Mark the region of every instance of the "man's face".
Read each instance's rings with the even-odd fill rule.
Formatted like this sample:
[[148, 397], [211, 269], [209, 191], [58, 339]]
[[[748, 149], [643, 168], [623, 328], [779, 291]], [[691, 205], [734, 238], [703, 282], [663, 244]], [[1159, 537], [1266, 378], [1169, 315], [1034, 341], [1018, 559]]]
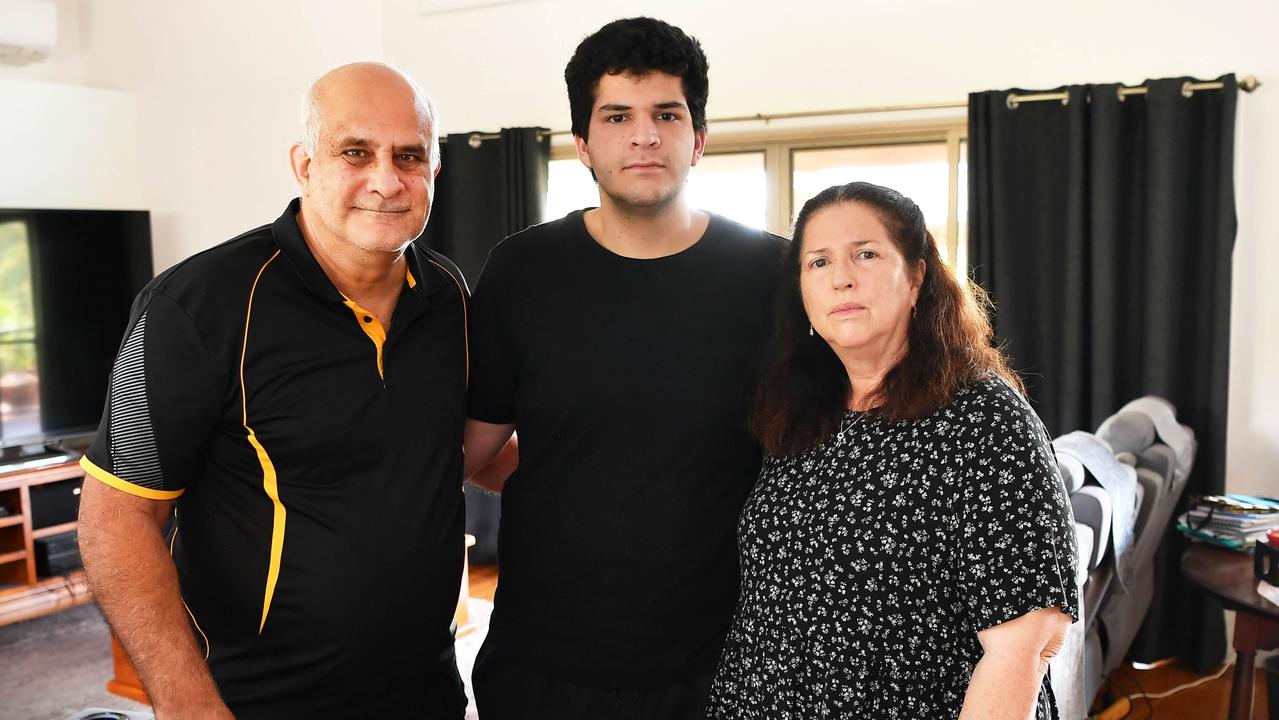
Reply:
[[685, 186], [689, 169], [699, 161], [704, 150], [705, 130], [694, 130], [680, 78], [661, 72], [652, 72], [642, 76], [627, 74], [603, 75], [597, 85], [592, 115], [589, 124], [589, 141], [577, 136], [575, 140], [581, 161], [594, 171], [601, 194], [601, 202], [611, 201], [618, 206], [636, 208], [658, 208], [678, 199]]
[[295, 172], [302, 187], [303, 214], [311, 231], [370, 252], [398, 253], [422, 232], [429, 215], [438, 165], [430, 160], [431, 135], [434, 131], [416, 111], [413, 91], [402, 79], [388, 72], [366, 70], [337, 77], [326, 84], [319, 100], [322, 123], [313, 158], [295, 152]]

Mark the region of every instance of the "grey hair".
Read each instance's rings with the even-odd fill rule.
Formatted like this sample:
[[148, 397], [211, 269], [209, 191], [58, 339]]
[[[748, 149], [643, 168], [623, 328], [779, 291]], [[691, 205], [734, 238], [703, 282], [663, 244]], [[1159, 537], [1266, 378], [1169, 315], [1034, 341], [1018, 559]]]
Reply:
[[[395, 73], [409, 85], [413, 92], [415, 110], [425, 134], [429, 136], [430, 147], [429, 151], [431, 166], [438, 166], [440, 159], [440, 146], [437, 131], [439, 124], [439, 115], [432, 98], [426, 94], [414, 79], [407, 74], [392, 66], [380, 63], [374, 63], [390, 70]], [[323, 119], [319, 101], [321, 81], [329, 74], [327, 73], [309, 86], [302, 98], [301, 117], [303, 132], [301, 146], [308, 157], [314, 158], [318, 144]]]

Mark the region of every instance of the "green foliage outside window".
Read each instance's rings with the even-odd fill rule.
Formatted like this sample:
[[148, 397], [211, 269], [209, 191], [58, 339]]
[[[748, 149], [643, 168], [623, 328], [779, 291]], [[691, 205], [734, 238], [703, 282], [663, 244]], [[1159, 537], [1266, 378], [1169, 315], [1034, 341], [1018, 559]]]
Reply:
[[34, 326], [33, 296], [26, 223], [16, 222], [0, 223], [0, 375], [14, 371], [35, 369]]

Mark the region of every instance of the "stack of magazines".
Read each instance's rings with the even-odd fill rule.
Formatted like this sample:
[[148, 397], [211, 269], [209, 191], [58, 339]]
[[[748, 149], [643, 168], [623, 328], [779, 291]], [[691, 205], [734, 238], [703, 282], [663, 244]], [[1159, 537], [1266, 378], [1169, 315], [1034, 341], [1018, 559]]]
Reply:
[[1265, 540], [1268, 532], [1279, 528], [1279, 500], [1237, 494], [1221, 495], [1190, 496], [1187, 511], [1178, 517], [1177, 529], [1188, 537], [1228, 548], [1249, 552], [1256, 540]]

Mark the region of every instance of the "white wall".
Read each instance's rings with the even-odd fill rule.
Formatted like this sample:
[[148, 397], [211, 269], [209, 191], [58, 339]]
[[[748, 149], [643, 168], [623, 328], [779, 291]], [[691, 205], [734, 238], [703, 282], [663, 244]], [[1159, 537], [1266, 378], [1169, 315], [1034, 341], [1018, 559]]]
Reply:
[[[4, 159], [0, 180], [0, 207], [36, 207], [110, 209], [145, 209], [148, 203], [142, 191], [137, 139], [139, 122], [135, 98], [129, 93], [84, 87], [78, 4], [73, 0], [57, 0], [57, 43], [48, 59], [23, 65], [0, 64], [0, 158]], [[0, 23], [5, 22], [4, 7], [0, 3]]]
[[348, 0], [236, 0], [216, 3], [172, 2], [168, 0], [122, 0], [81, 5], [85, 82], [133, 92], [139, 108], [144, 189], [152, 212], [157, 270], [252, 227], [273, 221], [296, 191], [287, 161], [289, 145], [298, 138], [301, 94], [309, 82], [330, 67], [357, 59], [382, 59], [382, 11], [377, 3]]
[[[418, 0], [294, 0], [197, 3], [137, 0], [92, 3], [58, 0], [75, 13], [77, 59], [59, 56], [58, 70], [22, 70], [20, 77], [76, 82], [128, 91], [136, 99], [138, 161], [145, 204], [154, 212], [158, 268], [276, 216], [295, 191], [286, 164], [286, 148], [297, 135], [297, 99], [306, 83], [329, 66], [355, 59], [387, 59], [407, 69], [432, 91], [441, 107], [443, 132], [523, 125], [568, 127], [562, 68], [579, 39], [610, 19], [642, 11], [683, 26], [703, 42], [712, 64], [711, 116], [960, 100], [970, 91], [1013, 87], [1042, 88], [1077, 82], [1139, 82], [1150, 77], [1252, 73], [1271, 84], [1239, 100], [1238, 215], [1228, 447], [1229, 488], [1241, 492], [1279, 493], [1279, 374], [1265, 372], [1268, 358], [1278, 355], [1279, 286], [1266, 273], [1279, 265], [1279, 205], [1267, 200], [1279, 196], [1279, 144], [1263, 129], [1279, 127], [1279, 58], [1268, 35], [1279, 25], [1279, 5], [1269, 0], [1242, 0], [1214, 7], [1186, 0], [1120, 3], [1091, 0], [1053, 7], [1007, 0], [913, 0], [791, 0], [762, 15], [739, 2], [651, 0], [642, 6], [597, 0], [540, 0], [427, 16], [417, 14]], [[81, 184], [102, 188], [109, 180], [107, 167], [77, 168], [96, 177]], [[52, 133], [28, 127], [27, 144], [57, 141]]]
[[1279, 353], [1279, 283], [1270, 277], [1279, 261], [1279, 147], [1272, 130], [1279, 128], [1279, 52], [1274, 51], [1272, 33], [1279, 25], [1279, 5], [1271, 0], [1245, 0], [1211, 8], [1201, 1], [1127, 2], [1093, 0], [1050, 6], [1015, 1], [883, 0], [795, 0], [776, 4], [777, 12], [757, 13], [731, 0], [691, 3], [680, 0], [650, 0], [641, 6], [586, 0], [542, 0], [424, 17], [416, 14], [417, 0], [385, 0], [386, 56], [410, 70], [436, 95], [450, 133], [530, 124], [565, 130], [570, 123], [561, 72], [578, 40], [612, 18], [642, 12], [678, 24], [700, 39], [712, 65], [709, 117], [961, 100], [971, 91], [1019, 87], [1033, 89], [1088, 82], [1139, 83], [1148, 78], [1190, 75], [1209, 79], [1225, 73], [1253, 74], [1270, 83], [1255, 94], [1239, 96], [1237, 195], [1239, 228], [1235, 259], [1227, 471], [1230, 491], [1279, 495], [1279, 373], [1264, 370]]
[[142, 189], [137, 138], [139, 118], [133, 96], [128, 93], [52, 83], [0, 78], [0, 153], [4, 169], [0, 174], [0, 207], [35, 208], [145, 209], [148, 203]]

